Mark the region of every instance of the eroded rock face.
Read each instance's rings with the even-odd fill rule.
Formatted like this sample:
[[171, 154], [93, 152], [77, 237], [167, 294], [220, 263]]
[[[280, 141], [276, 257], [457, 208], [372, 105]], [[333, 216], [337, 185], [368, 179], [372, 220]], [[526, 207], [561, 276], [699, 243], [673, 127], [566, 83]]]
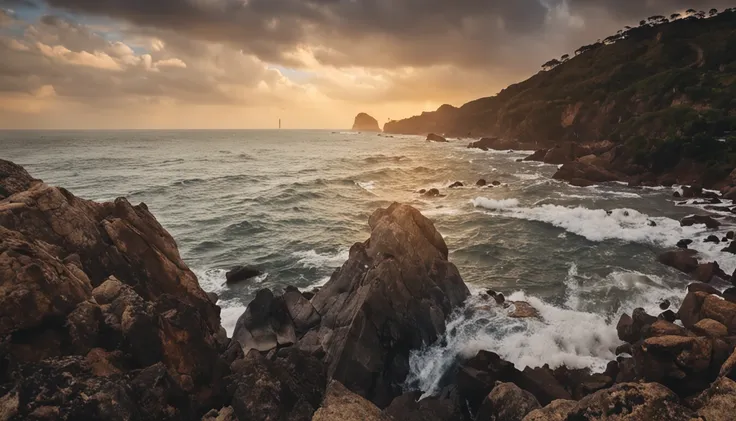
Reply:
[[379, 209], [370, 217], [371, 237], [367, 242], [353, 245], [348, 260], [312, 300], [312, 304], [322, 318], [317, 334], [325, 353], [329, 376], [383, 408], [401, 393], [401, 385], [409, 372], [408, 357], [411, 350], [433, 342], [444, 332], [446, 317], [470, 295], [455, 266], [447, 260], [448, 253], [446, 244], [431, 222], [415, 209], [407, 205], [393, 204], [387, 209]]

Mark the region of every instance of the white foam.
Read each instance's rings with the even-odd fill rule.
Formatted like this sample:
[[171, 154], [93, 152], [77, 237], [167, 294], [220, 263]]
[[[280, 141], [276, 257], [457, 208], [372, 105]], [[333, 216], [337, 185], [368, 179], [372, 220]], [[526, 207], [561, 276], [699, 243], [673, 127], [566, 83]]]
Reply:
[[330, 254], [329, 253], [321, 254], [312, 249], [307, 251], [297, 252], [292, 253], [293, 256], [299, 259], [297, 263], [306, 268], [322, 268], [320, 267], [336, 268], [342, 265], [349, 257], [349, 249], [345, 248], [337, 251], [336, 253]]
[[240, 305], [233, 305], [226, 308], [225, 303], [220, 303], [221, 309], [221, 324], [227, 332], [228, 337], [232, 337], [238, 319], [244, 312], [247, 307]]
[[477, 197], [479, 198], [472, 199], [471, 202], [475, 207], [482, 207], [488, 209], [496, 210], [503, 209], [509, 209], [518, 207], [519, 203], [518, 199], [504, 199], [498, 200], [494, 199], [490, 199], [483, 197]]
[[361, 182], [356, 181], [355, 184], [361, 188], [369, 192], [373, 192], [371, 191], [374, 190], [375, 186], [375, 181]]
[[226, 274], [227, 270], [221, 269], [192, 269], [198, 279], [201, 288], [207, 292], [213, 292], [218, 294], [227, 289], [225, 273]]
[[514, 174], [514, 176], [522, 180], [534, 180], [539, 179], [543, 177], [543, 175], [538, 173], [530, 174], [521, 173], [517, 174]]

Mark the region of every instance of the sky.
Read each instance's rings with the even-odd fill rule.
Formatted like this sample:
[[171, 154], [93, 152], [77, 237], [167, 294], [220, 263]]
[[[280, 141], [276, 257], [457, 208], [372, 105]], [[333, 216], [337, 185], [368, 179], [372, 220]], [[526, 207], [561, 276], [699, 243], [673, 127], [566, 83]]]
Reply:
[[280, 117], [285, 128], [349, 128], [358, 112], [368, 112], [381, 123], [433, 110], [446, 103], [458, 106], [472, 99], [489, 96], [538, 72], [542, 63], [596, 41], [651, 15], [677, 13], [692, 7], [699, 10], [732, 8], [734, 1], [679, 0], [0, 0], [0, 129], [205, 129], [276, 128]]

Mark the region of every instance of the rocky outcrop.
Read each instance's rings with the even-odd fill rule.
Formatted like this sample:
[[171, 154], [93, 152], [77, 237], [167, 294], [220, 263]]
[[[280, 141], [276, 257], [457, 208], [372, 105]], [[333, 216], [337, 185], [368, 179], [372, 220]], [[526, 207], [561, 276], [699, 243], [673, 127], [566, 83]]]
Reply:
[[615, 174], [602, 168], [586, 164], [578, 161], [565, 163], [553, 176], [554, 179], [566, 181], [574, 185], [583, 187], [604, 182], [618, 181], [620, 178]]
[[[677, 396], [671, 391], [665, 387], [656, 383], [623, 383], [613, 386], [612, 388], [599, 391], [580, 400], [571, 411], [567, 413], [567, 420], [643, 421], [656, 420], [682, 421], [691, 420], [692, 412], [681, 404]], [[560, 411], [566, 411], [566, 407], [561, 407]]]
[[392, 419], [382, 414], [380, 409], [371, 402], [347, 389], [347, 388], [337, 381], [334, 380], [330, 382], [320, 409], [313, 416], [312, 421], [392, 421]]
[[239, 266], [230, 270], [225, 274], [227, 283], [230, 284], [236, 283], [248, 280], [261, 275], [262, 271], [256, 267], [250, 266]]
[[429, 133], [427, 136], [426, 140], [428, 141], [435, 142], [444, 143], [448, 142], [446, 138], [440, 135], [433, 133]]
[[357, 243], [351, 248], [348, 260], [311, 301], [322, 318], [318, 331], [319, 340], [325, 352], [329, 377], [342, 383], [349, 389], [383, 407], [401, 393], [401, 386], [408, 372], [408, 357], [411, 350], [433, 342], [445, 331], [445, 318], [468, 297], [469, 292], [455, 266], [447, 260], [448, 252], [446, 244], [431, 222], [415, 209], [405, 205], [394, 204], [388, 208], [377, 210], [370, 218], [371, 237], [364, 243]]
[[502, 150], [525, 149], [529, 147], [529, 145], [521, 143], [515, 140], [509, 139], [504, 139], [496, 137], [484, 137], [477, 141], [471, 143], [466, 147], [471, 148], [480, 149], [485, 151], [492, 150]]
[[509, 421], [521, 421], [526, 415], [535, 410], [540, 408], [539, 404], [532, 394], [521, 389], [513, 383], [498, 383], [482, 404], [476, 416], [476, 420]]
[[377, 132], [381, 132], [381, 129], [379, 125], [377, 120], [371, 116], [365, 113], [359, 113], [355, 118], [352, 130], [358, 131]]

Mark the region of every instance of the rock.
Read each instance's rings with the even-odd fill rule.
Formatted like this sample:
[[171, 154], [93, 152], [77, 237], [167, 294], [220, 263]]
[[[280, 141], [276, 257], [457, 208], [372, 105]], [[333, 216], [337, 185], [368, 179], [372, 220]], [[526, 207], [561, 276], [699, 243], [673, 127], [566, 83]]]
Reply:
[[462, 182], [458, 181], [457, 181], [453, 183], [447, 188], [453, 188], [462, 187], [465, 185]]
[[563, 165], [553, 176], [554, 179], [567, 181], [578, 180], [582, 180], [587, 183], [598, 183], [605, 182], [616, 181], [620, 178], [612, 173], [604, 169], [579, 162], [568, 162]]
[[577, 404], [577, 402], [572, 400], [564, 400], [560, 399], [552, 402], [543, 408], [535, 409], [523, 418], [523, 421], [566, 421], [569, 414]]
[[410, 392], [400, 396], [393, 400], [391, 404], [384, 410], [383, 414], [393, 420], [410, 421], [450, 421], [461, 420], [464, 418], [463, 411], [463, 404], [455, 391], [450, 388], [437, 397], [429, 397], [419, 400], [421, 392]]
[[[734, 286], [723, 291], [722, 295], [725, 300], [731, 302], [736, 303], [736, 289]], [[732, 283], [736, 281], [736, 277], [732, 276]]]
[[448, 142], [447, 139], [441, 136], [434, 133], [431, 133], [427, 135], [427, 141], [438, 142], [443, 143]]
[[736, 254], [736, 240], [733, 240], [730, 245], [722, 250], [724, 252], [728, 252], [734, 254]]
[[477, 186], [481, 187], [486, 186], [487, 183], [485, 179], [480, 179], [476, 182], [476, 186]]
[[667, 321], [671, 323], [674, 323], [677, 319], [677, 315], [671, 310], [666, 310], [658, 315], [658, 319]]
[[730, 379], [721, 377], [713, 383], [710, 387], [695, 398], [691, 404], [691, 408], [696, 411], [697, 420], [718, 421], [729, 421], [734, 419], [734, 414], [736, 411], [736, 382]]
[[677, 198], [681, 198], [682, 196], [682, 194], [680, 192], [676, 191], [673, 193], [673, 197]]
[[695, 271], [691, 275], [698, 281], [704, 283], [709, 283], [713, 278], [719, 271], [719, 267], [717, 263], [713, 262], [711, 263], [699, 264]]
[[448, 261], [448, 250], [444, 241], [431, 222], [415, 209], [407, 205], [393, 204], [387, 209], [378, 209], [370, 218], [371, 235], [369, 241], [352, 245], [347, 263], [336, 271], [327, 283], [312, 300], [313, 307], [323, 316], [318, 332], [324, 350], [330, 378], [340, 381], [349, 389], [367, 398], [381, 407], [385, 407], [401, 393], [401, 387], [409, 371], [408, 359], [410, 351], [433, 342], [444, 333], [446, 319], [452, 311], [460, 306], [470, 294], [456, 267]]
[[513, 383], [499, 383], [487, 397], [481, 406], [476, 416], [476, 420], [507, 421], [521, 421], [526, 415], [535, 410], [541, 408], [539, 404], [532, 394], [521, 389]]
[[708, 284], [699, 282], [690, 284], [687, 288], [688, 292], [705, 292], [709, 294], [721, 295], [720, 291], [714, 287]]
[[369, 401], [347, 389], [347, 388], [337, 381], [332, 380], [327, 388], [322, 406], [317, 410], [311, 421], [392, 421], [392, 419], [382, 414], [380, 409]]
[[220, 410], [212, 410], [207, 413], [202, 417], [201, 421], [238, 421], [238, 420], [232, 407], [230, 406], [221, 408]]
[[380, 132], [382, 131], [379, 126], [378, 121], [370, 115], [360, 112], [355, 118], [352, 130], [357, 131], [376, 132]]
[[422, 195], [425, 197], [441, 197], [439, 190], [435, 188], [432, 188], [428, 190]]
[[293, 347], [277, 351], [274, 360], [268, 360], [255, 350], [251, 350], [234, 370], [232, 381], [234, 391], [231, 404], [238, 420], [309, 420], [322, 402], [327, 384], [323, 362]]
[[710, 293], [701, 291], [694, 290], [688, 293], [682, 303], [680, 308], [677, 313], [678, 317], [682, 322], [684, 327], [689, 329], [702, 319], [701, 313], [702, 307], [706, 297], [711, 296]]
[[728, 335], [728, 330], [726, 326], [721, 323], [711, 319], [703, 319], [690, 328], [696, 335], [716, 338], [720, 337], [724, 337]]
[[505, 303], [505, 296], [501, 293], [496, 293], [498, 294], [493, 295], [493, 297], [496, 303], [500, 305]]
[[708, 371], [710, 367], [713, 347], [711, 342], [708, 338], [677, 336], [659, 336], [647, 338], [633, 347], [633, 355], [636, 362], [636, 371], [638, 376], [646, 381], [660, 383], [678, 392], [682, 395], [688, 395], [700, 390], [710, 382]]
[[679, 248], [683, 249], [687, 249], [689, 245], [693, 243], [693, 240], [688, 239], [679, 240], [676, 246]]
[[736, 349], [732, 353], [722, 365], [719, 371], [719, 377], [727, 377], [733, 380], [736, 375], [736, 370], [734, 370], [736, 367]]
[[705, 225], [709, 229], [717, 229], [720, 227], [721, 223], [712, 217], [705, 215], [694, 215], [683, 218], [680, 222], [681, 226], [692, 226], [698, 224]]
[[708, 242], [718, 244], [720, 243], [720, 239], [716, 236], [714, 235], [710, 235], [703, 241], [707, 243]]
[[9, 161], [0, 159], [0, 200], [4, 199], [12, 195], [31, 189], [31, 187], [42, 182], [32, 177], [24, 168]]
[[663, 264], [674, 268], [686, 273], [691, 273], [698, 268], [698, 263], [697, 259], [693, 257], [696, 251], [686, 250], [679, 250], [677, 251], [669, 251], [662, 254], [658, 257], [659, 262]]
[[659, 304], [659, 308], [662, 310], [668, 310], [671, 304], [670, 301], [665, 299]]
[[505, 150], [518, 149], [519, 143], [515, 141], [507, 139], [503, 139], [495, 137], [486, 137], [479, 140], [480, 141], [473, 142], [468, 145], [468, 148], [475, 148], [480, 149], [485, 151], [492, 150]]
[[[550, 164], [559, 165], [566, 164], [576, 160], [577, 158], [589, 155], [589, 150], [572, 142], [567, 142], [556, 146], [547, 152], [544, 157], [543, 162]], [[583, 163], [583, 165], [591, 166], [591, 165]]]
[[703, 193], [703, 191], [702, 187], [698, 186], [683, 186], [682, 191], [683, 189], [682, 196], [682, 197], [687, 198], [691, 198], [702, 197]]
[[643, 338], [663, 336], [693, 336], [692, 333], [682, 327], [676, 325], [672, 322], [664, 320], [658, 320], [643, 330], [642, 335]]
[[283, 300], [290, 317], [294, 325], [297, 334], [302, 335], [312, 328], [318, 325], [321, 320], [321, 317], [314, 308], [308, 299], [296, 288], [288, 288], [283, 296]]
[[656, 420], [679, 421], [690, 421], [692, 412], [680, 404], [678, 397], [672, 391], [657, 383], [622, 383], [607, 389], [599, 391], [580, 400], [568, 414], [568, 420], [612, 421], [652, 421]]
[[248, 280], [255, 277], [262, 275], [262, 272], [258, 268], [251, 266], [239, 266], [232, 269], [226, 273], [226, 283], [231, 284], [236, 283]]
[[524, 161], [530, 161], [543, 162], [545, 157], [547, 154], [549, 150], [548, 149], [544, 149], [542, 150], [538, 150], [531, 155], [525, 158], [524, 157]]
[[735, 235], [735, 232], [733, 231], [729, 231], [726, 236], [727, 239], [729, 240], [733, 240]]
[[705, 318], [709, 318], [721, 323], [727, 327], [729, 334], [736, 334], [736, 304], [732, 303], [714, 295], [707, 295], [704, 299], [700, 313], [701, 319]]
[[233, 335], [233, 339], [238, 341], [242, 345], [244, 353], [248, 354], [251, 349], [266, 352], [280, 346], [287, 346], [293, 344], [297, 341], [295, 327], [283, 297], [275, 297], [269, 289], [261, 289], [238, 320]]
[[511, 303], [514, 305], [513, 312], [509, 313], [509, 317], [516, 318], [539, 318], [539, 312], [532, 306], [528, 302], [520, 301], [515, 301]]
[[647, 326], [649, 326], [658, 321], [656, 317], [649, 315], [641, 308], [638, 308], [634, 310], [631, 317], [624, 313], [620, 318], [616, 328], [619, 339], [632, 344], [640, 340], [643, 336], [643, 332]]

